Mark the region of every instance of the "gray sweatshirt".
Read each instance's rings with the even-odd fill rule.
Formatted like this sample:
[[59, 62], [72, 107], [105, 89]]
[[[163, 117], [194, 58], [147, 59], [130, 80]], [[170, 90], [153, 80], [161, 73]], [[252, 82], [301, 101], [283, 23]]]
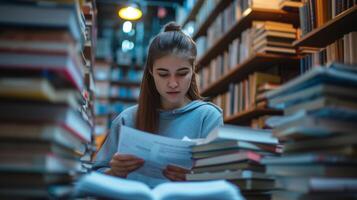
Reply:
[[[159, 111], [159, 125], [158, 134], [163, 136], [180, 139], [186, 136], [192, 139], [197, 138], [203, 138], [207, 136], [209, 132], [210, 132], [217, 127], [223, 125], [222, 109], [213, 104], [199, 100], [195, 100], [180, 108], [168, 111]], [[103, 171], [109, 167], [109, 162], [117, 150], [120, 126], [123, 125], [135, 128], [135, 117], [137, 109], [137, 105], [135, 105], [126, 109], [117, 116], [112, 123], [110, 132], [104, 143], [98, 153], [94, 162], [94, 170]]]

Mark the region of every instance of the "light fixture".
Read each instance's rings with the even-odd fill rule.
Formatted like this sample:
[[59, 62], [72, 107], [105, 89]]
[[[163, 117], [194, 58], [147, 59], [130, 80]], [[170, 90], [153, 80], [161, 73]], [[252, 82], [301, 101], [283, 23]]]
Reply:
[[132, 50], [134, 47], [135, 46], [134, 43], [128, 40], [123, 40], [125, 41], [122, 41], [121, 47], [123, 52], [126, 52]]
[[123, 24], [123, 32], [128, 33], [131, 31], [132, 31], [132, 23], [129, 21], [125, 21]]
[[137, 20], [141, 18], [142, 16], [142, 12], [138, 7], [136, 4], [131, 4], [127, 6], [121, 8], [118, 12], [119, 17], [125, 20]]

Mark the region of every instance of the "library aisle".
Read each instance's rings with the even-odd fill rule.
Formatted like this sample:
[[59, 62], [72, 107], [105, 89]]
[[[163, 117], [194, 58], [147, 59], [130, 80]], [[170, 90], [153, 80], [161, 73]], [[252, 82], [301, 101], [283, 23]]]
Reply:
[[[164, 200], [171, 199], [274, 200], [357, 199], [357, 61], [357, 0], [81, 0], [5, 0], [0, 3], [0, 199], [131, 199]], [[164, 24], [176, 22], [170, 31], [186, 37], [195, 45], [195, 58], [188, 71], [183, 65], [172, 77], [164, 65], [159, 72], [150, 70], [151, 53], [149, 47], [155, 36], [163, 32]], [[154, 78], [181, 80], [191, 69], [189, 92], [185, 96], [185, 104], [167, 109], [167, 103], [159, 88], [165, 88]], [[217, 125], [217, 118], [202, 117], [203, 124], [187, 120], [177, 131], [169, 128], [183, 120], [184, 113], [195, 108], [184, 107], [194, 102], [192, 96], [203, 105], [214, 109], [222, 119]], [[147, 141], [137, 139], [135, 144], [120, 144], [121, 131], [130, 126]], [[120, 152], [121, 146], [151, 153], [139, 167], [133, 168], [142, 154], [127, 155]], [[210, 131], [199, 134], [199, 138], [186, 138], [196, 129]], [[162, 184], [152, 187], [146, 177], [158, 180]], [[185, 44], [181, 41], [169, 51], [173, 54]], [[158, 136], [152, 147], [141, 145], [151, 141], [151, 136]], [[170, 98], [178, 98], [180, 91], [170, 92]], [[158, 48], [163, 48], [168, 41], [158, 41]], [[125, 175], [119, 174], [118, 162], [124, 169]], [[134, 109], [140, 109], [141, 113], [127, 114]], [[200, 109], [201, 113], [209, 113], [210, 109]], [[153, 118], [139, 118], [145, 114]], [[172, 139], [178, 139], [176, 147]], [[186, 155], [179, 158], [171, 155]], [[157, 162], [150, 160], [158, 156]], [[153, 87], [155, 92], [147, 92]], [[158, 99], [154, 103], [149, 98]], [[169, 163], [177, 159], [179, 163]], [[161, 54], [157, 60], [166, 56]]]

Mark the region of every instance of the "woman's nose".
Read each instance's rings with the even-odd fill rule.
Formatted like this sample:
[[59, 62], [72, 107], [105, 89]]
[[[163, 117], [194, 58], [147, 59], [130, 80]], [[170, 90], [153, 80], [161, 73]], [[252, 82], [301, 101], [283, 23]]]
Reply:
[[178, 82], [176, 78], [173, 76], [172, 76], [169, 78], [168, 85], [170, 88], [176, 88], [178, 86]]

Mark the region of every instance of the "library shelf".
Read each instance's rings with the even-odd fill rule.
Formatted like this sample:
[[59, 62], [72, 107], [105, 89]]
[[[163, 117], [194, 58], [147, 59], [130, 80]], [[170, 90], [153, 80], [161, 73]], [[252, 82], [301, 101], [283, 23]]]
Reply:
[[212, 84], [205, 88], [201, 93], [201, 95], [206, 96], [214, 96], [227, 90], [230, 83], [238, 82], [246, 77], [250, 74], [256, 71], [263, 70], [273, 66], [285, 64], [291, 66], [298, 66], [299, 60], [299, 56], [291, 56], [276, 54], [257, 53], [252, 56], [241, 63], [236, 65], [229, 71], [218, 79]]
[[239, 112], [231, 116], [227, 117], [224, 119], [224, 123], [231, 124], [241, 125], [245, 125], [249, 124], [252, 119], [262, 116], [267, 115], [279, 115], [283, 114], [283, 111], [274, 109], [266, 108], [254, 108], [241, 112]]
[[197, 64], [197, 72], [206, 65], [213, 59], [220, 54], [226, 49], [227, 49], [230, 43], [235, 39], [240, 36], [243, 31], [251, 26], [254, 20], [262, 20], [266, 21], [268, 20], [273, 21], [293, 23], [296, 27], [299, 23], [299, 15], [296, 13], [290, 13], [285, 11], [273, 9], [251, 8], [247, 8], [242, 14], [242, 18], [235, 23], [231, 28], [218, 39], [214, 43], [202, 56], [202, 57], [198, 59]]
[[111, 83], [111, 85], [119, 86], [134, 87], [140, 87], [141, 82], [137, 81], [129, 80], [113, 80], [109, 82]]
[[193, 20], [194, 20], [195, 17], [202, 6], [204, 2], [204, 0], [197, 0], [197, 1], [194, 6], [191, 10], [186, 18], [183, 23], [182, 26], [183, 27], [189, 22]]
[[344, 11], [323, 25], [311, 31], [298, 40], [297, 40], [292, 44], [296, 47], [324, 47], [335, 41], [340, 38], [345, 34], [353, 31], [357, 31], [357, 25], [356, 21], [357, 17], [357, 5]]
[[145, 69], [141, 66], [137, 65], [121, 64], [114, 64], [113, 67], [116, 68], [120, 68], [126, 70], [131, 70], [129, 69], [140, 71], [140, 70], [144, 70]]
[[109, 97], [109, 101], [112, 102], [118, 102], [133, 103], [137, 103], [138, 101], [138, 99], [133, 97]]
[[215, 7], [206, 18], [202, 23], [197, 30], [193, 35], [193, 40], [195, 40], [199, 37], [206, 34], [207, 30], [217, 17], [232, 1], [230, 0], [220, 0]]

